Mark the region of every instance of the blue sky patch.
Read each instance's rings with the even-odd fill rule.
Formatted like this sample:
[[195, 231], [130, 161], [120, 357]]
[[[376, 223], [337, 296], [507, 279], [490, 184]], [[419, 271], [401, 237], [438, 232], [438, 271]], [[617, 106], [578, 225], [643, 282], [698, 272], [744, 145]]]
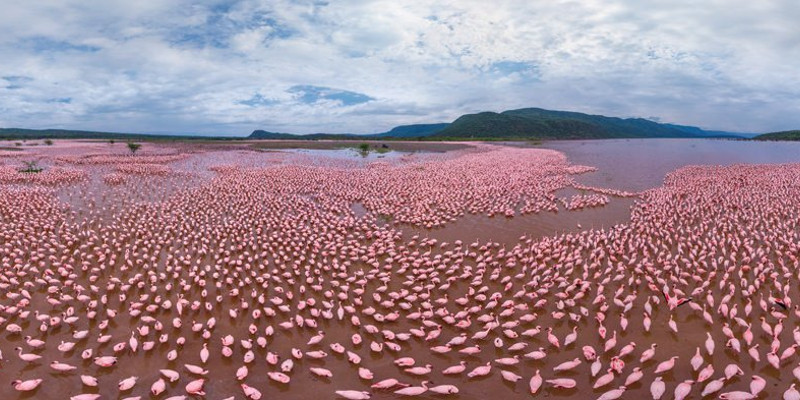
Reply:
[[534, 64], [528, 62], [508, 61], [501, 61], [490, 64], [489, 71], [492, 73], [502, 75], [510, 75], [516, 73], [526, 75], [538, 76], [539, 74], [538, 67]]
[[186, 46], [197, 48], [211, 47], [218, 48], [225, 48], [229, 47], [231, 37], [248, 30], [257, 29], [266, 26], [272, 28], [265, 39], [285, 39], [294, 35], [296, 31], [287, 25], [280, 22], [269, 13], [259, 12], [251, 14], [245, 19], [237, 19], [231, 16], [232, 4], [228, 3], [222, 3], [210, 8], [208, 15], [203, 23], [191, 26], [183, 26], [173, 31], [171, 35], [170, 44]]
[[33, 78], [25, 76], [3, 76], [2, 79], [10, 83], [12, 83], [29, 82], [33, 80]]
[[102, 49], [100, 47], [87, 45], [77, 44], [66, 41], [57, 40], [44, 37], [35, 37], [23, 41], [21, 46], [30, 48], [35, 52], [39, 53], [52, 52], [96, 52]]
[[286, 91], [295, 95], [297, 100], [306, 104], [313, 104], [322, 100], [337, 101], [343, 106], [347, 106], [364, 103], [374, 100], [374, 98], [362, 93], [319, 86], [307, 85], [294, 85]]
[[255, 93], [250, 99], [244, 100], [237, 102], [237, 104], [246, 105], [252, 107], [268, 106], [277, 104], [280, 102], [274, 99], [270, 99], [265, 97], [259, 93]]
[[8, 83], [8, 85], [4, 86], [4, 89], [11, 90], [21, 89], [24, 86], [21, 84], [33, 81], [33, 78], [25, 76], [2, 76], [0, 78]]

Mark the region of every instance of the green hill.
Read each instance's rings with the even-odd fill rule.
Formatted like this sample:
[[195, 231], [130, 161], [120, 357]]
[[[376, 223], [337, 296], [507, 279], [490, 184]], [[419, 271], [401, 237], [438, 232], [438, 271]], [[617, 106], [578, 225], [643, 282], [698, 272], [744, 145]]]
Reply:
[[[626, 119], [573, 112], [547, 110], [538, 108], [526, 108], [499, 113], [485, 112], [461, 116], [446, 128], [434, 134], [430, 138], [438, 138], [511, 139], [592, 139], [615, 138], [695, 138], [701, 136], [693, 132], [687, 131], [686, 127], [679, 127], [660, 123], [640, 118]], [[704, 132], [698, 128], [694, 128], [699, 132]]]
[[786, 131], [767, 133], [757, 136], [752, 139], [756, 140], [763, 140], [786, 141], [796, 141], [800, 140], [800, 130], [789, 130], [791, 131]]

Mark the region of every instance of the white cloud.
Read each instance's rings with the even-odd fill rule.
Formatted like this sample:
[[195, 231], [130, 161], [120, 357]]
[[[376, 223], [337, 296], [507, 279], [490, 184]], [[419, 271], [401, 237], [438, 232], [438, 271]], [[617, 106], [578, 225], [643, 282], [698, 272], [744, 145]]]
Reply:
[[[627, 116], [659, 116], [663, 121], [742, 131], [767, 131], [800, 127], [800, 75], [793, 64], [800, 56], [799, 8], [789, 0], [696, 2], [684, 0], [663, 3], [628, 1], [544, 1], [512, 0], [492, 3], [470, 0], [397, 2], [388, 0], [323, 2], [319, 1], [255, 0], [199, 2], [158, 0], [142, 1], [51, 1], [6, 4], [0, 18], [0, 76], [29, 77], [29, 81], [0, 82], [0, 123], [6, 126], [74, 128], [156, 132], [187, 132], [245, 134], [257, 128], [297, 132], [377, 132], [397, 124], [448, 121], [463, 113], [534, 106]], [[330, 101], [304, 102], [290, 89], [300, 87], [333, 88], [369, 102]]]

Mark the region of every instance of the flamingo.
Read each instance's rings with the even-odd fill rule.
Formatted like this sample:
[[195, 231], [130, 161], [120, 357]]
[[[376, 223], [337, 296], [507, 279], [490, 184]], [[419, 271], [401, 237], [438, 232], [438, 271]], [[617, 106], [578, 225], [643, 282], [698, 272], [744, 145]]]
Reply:
[[675, 361], [677, 360], [678, 356], [674, 356], [669, 359], [658, 364], [658, 365], [655, 370], [655, 374], [660, 374], [668, 371], [672, 369], [675, 365]]
[[371, 398], [370, 393], [365, 391], [347, 390], [338, 390], [334, 392], [340, 396], [346, 399], [353, 400], [367, 400]]
[[33, 379], [29, 380], [24, 381], [20, 380], [16, 380], [12, 382], [12, 386], [13, 386], [15, 390], [24, 392], [33, 391], [39, 387], [43, 381], [43, 379]]
[[530, 393], [535, 395], [541, 387], [542, 385], [542, 378], [540, 374], [540, 371], [537, 369], [535, 373], [531, 378], [529, 382], [529, 385]]
[[665, 385], [661, 377], [656, 377], [654, 381], [651, 383], [650, 390], [653, 400], [658, 400], [662, 397], [666, 390]]
[[395, 394], [406, 396], [416, 396], [426, 392], [428, 389], [427, 384], [430, 382], [426, 381], [422, 381], [420, 386], [411, 386], [394, 391]]

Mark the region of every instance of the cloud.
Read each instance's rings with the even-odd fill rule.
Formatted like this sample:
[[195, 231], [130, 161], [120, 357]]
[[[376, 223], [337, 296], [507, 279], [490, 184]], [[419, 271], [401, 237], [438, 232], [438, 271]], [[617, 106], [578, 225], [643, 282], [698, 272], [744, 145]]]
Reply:
[[152, 0], [68, 0], [9, 3], [0, 14], [0, 57], [3, 61], [0, 95], [1, 125], [11, 126], [244, 135], [257, 128], [298, 132], [379, 132], [398, 124], [449, 121], [464, 113], [535, 106], [622, 116], [642, 116], [708, 128], [758, 132], [800, 127], [800, 77], [794, 63], [800, 56], [800, 8], [788, 0], [701, 2], [678, 0], [665, 4], [633, 1], [546, 1], [511, 0], [490, 5], [477, 0], [395, 2], [386, 0], [300, 1], [276, 0], [212, 0], [207, 2]]

